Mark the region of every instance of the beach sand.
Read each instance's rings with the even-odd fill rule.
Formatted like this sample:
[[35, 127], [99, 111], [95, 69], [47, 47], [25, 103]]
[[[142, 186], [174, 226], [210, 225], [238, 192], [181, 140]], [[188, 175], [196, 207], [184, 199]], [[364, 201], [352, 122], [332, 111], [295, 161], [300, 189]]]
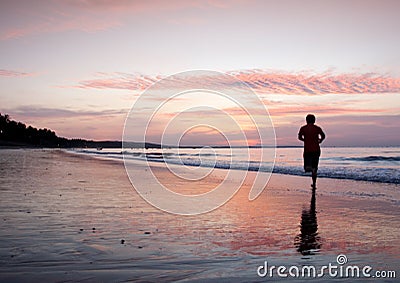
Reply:
[[[211, 212], [193, 216], [180, 216], [167, 213], [155, 208], [142, 199], [131, 185], [122, 162], [97, 159], [56, 150], [22, 149], [17, 150], [3, 149], [0, 153], [0, 240], [0, 282], [166, 282], [170, 281], [191, 282], [262, 282], [281, 279], [276, 275], [272, 278], [257, 276], [257, 268], [266, 261], [271, 265], [300, 266], [337, 264], [336, 257], [340, 254], [347, 255], [348, 264], [363, 266], [370, 265], [375, 270], [394, 270], [399, 277], [400, 247], [400, 217], [399, 203], [374, 197], [332, 195], [327, 193], [333, 186], [338, 192], [357, 186], [361, 192], [366, 188], [399, 190], [399, 186], [346, 180], [320, 179], [314, 199], [310, 185], [311, 178], [273, 174], [265, 191], [254, 201], [248, 201], [249, 186], [245, 184], [231, 200], [221, 207]], [[180, 184], [180, 189], [186, 192], [203, 192], [214, 187], [220, 180], [223, 170], [217, 170], [205, 180], [189, 185], [185, 183]], [[172, 182], [170, 174], [163, 164], [156, 164], [154, 170], [159, 178], [165, 182]], [[338, 282], [349, 280], [330, 277], [326, 274], [322, 279]], [[137, 166], [136, 178], [140, 178], [143, 167]], [[280, 278], [284, 280], [301, 281], [307, 278]], [[388, 283], [397, 279], [386, 279]]]

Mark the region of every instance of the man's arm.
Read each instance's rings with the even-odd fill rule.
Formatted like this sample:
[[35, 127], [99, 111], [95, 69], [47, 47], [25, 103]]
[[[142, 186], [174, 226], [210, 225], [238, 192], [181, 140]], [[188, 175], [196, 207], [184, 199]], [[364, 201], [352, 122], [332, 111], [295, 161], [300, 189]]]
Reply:
[[304, 135], [302, 131], [302, 129], [300, 129], [298, 134], [298, 138], [299, 140], [304, 142]]
[[326, 137], [325, 133], [323, 132], [321, 128], [320, 129], [320, 136], [319, 143], [322, 143], [323, 141]]

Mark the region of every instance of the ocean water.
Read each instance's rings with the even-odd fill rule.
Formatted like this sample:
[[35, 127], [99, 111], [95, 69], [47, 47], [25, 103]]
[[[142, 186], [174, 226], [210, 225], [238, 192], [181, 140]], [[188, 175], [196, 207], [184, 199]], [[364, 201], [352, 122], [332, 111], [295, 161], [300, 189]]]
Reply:
[[[271, 170], [276, 173], [303, 176], [305, 175], [303, 168], [302, 148], [286, 148], [276, 148], [275, 153], [275, 159], [271, 158], [260, 162], [261, 148], [242, 148], [238, 149], [220, 148], [199, 148], [129, 149], [104, 149], [100, 150], [90, 149], [74, 149], [73, 152], [115, 160], [130, 159], [190, 166], [210, 167], [224, 169], [257, 171], [270, 172]], [[322, 149], [318, 173], [319, 177], [341, 179], [345, 179], [394, 184], [400, 184], [400, 147], [327, 147]], [[264, 149], [268, 156], [273, 156], [273, 149]]]

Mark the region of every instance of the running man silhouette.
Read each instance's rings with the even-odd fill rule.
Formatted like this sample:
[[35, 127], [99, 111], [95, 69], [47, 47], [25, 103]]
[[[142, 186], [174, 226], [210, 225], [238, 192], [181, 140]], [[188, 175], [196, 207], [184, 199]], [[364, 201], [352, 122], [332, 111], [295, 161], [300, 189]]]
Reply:
[[298, 139], [304, 142], [304, 150], [303, 154], [304, 162], [304, 168], [305, 172], [312, 172], [312, 187], [316, 189], [316, 183], [318, 166], [320, 154], [321, 152], [319, 144], [326, 138], [325, 134], [319, 126], [315, 125], [315, 121], [316, 119], [314, 115], [308, 114], [306, 118], [307, 125], [302, 126], [299, 131], [298, 135]]

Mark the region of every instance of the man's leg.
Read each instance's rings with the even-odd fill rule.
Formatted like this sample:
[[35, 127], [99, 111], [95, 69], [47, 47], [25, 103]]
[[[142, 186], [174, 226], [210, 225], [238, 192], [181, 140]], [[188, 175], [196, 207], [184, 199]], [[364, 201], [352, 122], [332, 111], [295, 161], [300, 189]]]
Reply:
[[312, 186], [315, 190], [316, 187], [317, 173], [319, 162], [320, 152], [315, 152], [317, 153], [313, 153], [312, 160], [312, 182], [313, 180]]
[[307, 172], [312, 172], [312, 157], [309, 153], [305, 153], [303, 154], [304, 164], [304, 170], [307, 174]]
[[312, 187], [315, 188], [316, 188], [317, 173], [317, 169], [313, 168], [312, 171], [312, 180], [313, 182]]

